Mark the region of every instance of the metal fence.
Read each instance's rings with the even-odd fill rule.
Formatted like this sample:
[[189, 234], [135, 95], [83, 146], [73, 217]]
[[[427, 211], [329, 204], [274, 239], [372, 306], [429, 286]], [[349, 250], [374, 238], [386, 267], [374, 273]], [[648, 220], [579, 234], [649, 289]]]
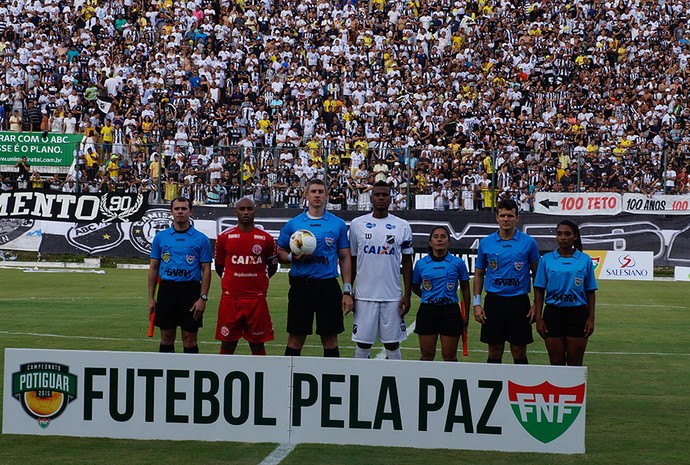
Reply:
[[[328, 141], [297, 146], [288, 141], [270, 148], [247, 142], [232, 146], [202, 145], [171, 138], [161, 143], [148, 143], [145, 139], [126, 145], [83, 142], [74, 147], [75, 160], [71, 167], [34, 166], [31, 179], [18, 179], [16, 166], [0, 166], [3, 177], [3, 188], [25, 188], [101, 192], [113, 191], [146, 192], [151, 203], [165, 203], [180, 195], [188, 197], [198, 204], [232, 204], [243, 196], [251, 196], [264, 208], [298, 208], [303, 206], [302, 191], [307, 181], [313, 177], [324, 179], [329, 189], [329, 209], [370, 210], [370, 191], [375, 181], [384, 180], [392, 187], [392, 210], [414, 209], [417, 195], [432, 196], [435, 210], [492, 210], [500, 198], [511, 198], [517, 201], [523, 211], [530, 211], [534, 190], [586, 191], [601, 184], [601, 166], [606, 165], [606, 171], [625, 172], [626, 182], [633, 178], [642, 193], [678, 193], [674, 180], [669, 179], [670, 167], [679, 168], [688, 164], [688, 153], [672, 147], [662, 150], [638, 151], [631, 150], [603, 155], [582, 149], [545, 151], [492, 151], [454, 145], [443, 147], [404, 147], [386, 142], [368, 143], [362, 140], [349, 144]], [[607, 184], [603, 190], [617, 190], [620, 186]], [[643, 179], [651, 177], [655, 184], [647, 186]], [[670, 181], [674, 184], [674, 192], [665, 189]]]

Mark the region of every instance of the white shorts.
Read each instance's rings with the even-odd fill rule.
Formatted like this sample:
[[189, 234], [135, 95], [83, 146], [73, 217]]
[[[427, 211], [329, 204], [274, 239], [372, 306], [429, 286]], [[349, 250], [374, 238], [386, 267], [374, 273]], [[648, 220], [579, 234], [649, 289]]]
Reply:
[[378, 331], [378, 339], [383, 343], [391, 343], [403, 341], [407, 339], [406, 329], [404, 321], [400, 316], [399, 311], [399, 301], [387, 302], [380, 302], [357, 300], [355, 302], [352, 335], [352, 341], [368, 344], [375, 344]]

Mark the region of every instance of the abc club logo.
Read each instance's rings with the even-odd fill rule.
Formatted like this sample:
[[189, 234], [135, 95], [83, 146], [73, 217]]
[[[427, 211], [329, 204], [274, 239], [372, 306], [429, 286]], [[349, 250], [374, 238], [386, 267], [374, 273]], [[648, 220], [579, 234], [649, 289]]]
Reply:
[[569, 387], [559, 387], [551, 384], [547, 381], [535, 386], [525, 386], [509, 381], [508, 386], [509, 401], [514, 415], [525, 430], [536, 439], [545, 444], [555, 440], [568, 430], [578, 416], [583, 407], [585, 391], [585, 384]]
[[38, 421], [40, 428], [47, 428], [51, 421], [63, 413], [69, 403], [76, 399], [77, 393], [77, 377], [69, 372], [69, 367], [61, 364], [46, 362], [34, 362], [20, 365], [20, 371], [12, 374], [12, 396], [18, 400], [27, 414]]

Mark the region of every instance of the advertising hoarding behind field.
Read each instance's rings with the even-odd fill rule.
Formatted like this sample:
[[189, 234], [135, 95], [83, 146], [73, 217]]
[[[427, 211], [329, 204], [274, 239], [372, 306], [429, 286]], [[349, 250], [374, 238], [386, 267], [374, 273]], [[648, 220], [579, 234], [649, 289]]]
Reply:
[[584, 452], [587, 367], [566, 367], [372, 360], [205, 355], [21, 349], [5, 349], [3, 434], [53, 435], [145, 439], [381, 445], [406, 447], [541, 452], [571, 454]]
[[594, 263], [595, 276], [599, 280], [653, 280], [653, 271], [654, 265], [653, 254], [649, 252], [606, 251], [593, 251], [585, 250], [586, 253], [590, 255]]
[[[109, 198], [106, 205], [98, 205], [103, 215], [91, 221], [76, 222], [73, 217], [63, 215], [62, 208], [42, 208], [51, 199], [34, 192], [32, 199], [23, 193], [17, 192], [0, 197], [0, 247], [9, 250], [37, 251], [43, 254], [66, 253], [80, 254], [84, 252], [98, 256], [148, 258], [153, 238], [157, 232], [171, 225], [169, 205], [140, 205], [138, 209], [126, 208], [140, 203]], [[679, 215], [645, 215], [621, 213], [615, 216], [590, 216], [578, 218], [575, 214], [556, 216], [525, 213], [519, 216], [518, 228], [536, 239], [539, 249], [543, 252], [556, 249], [556, 226], [560, 220], [568, 218], [579, 224], [585, 248], [595, 250], [639, 252], [652, 251], [655, 266], [690, 266], [690, 217]], [[497, 230], [495, 213], [490, 211], [468, 212], [448, 212], [412, 210], [391, 212], [409, 222], [412, 228], [414, 249], [421, 253], [427, 250], [429, 232], [436, 226], [446, 226], [450, 232], [450, 248], [454, 253], [472, 256], [476, 251], [480, 240]], [[203, 232], [213, 241], [220, 232], [235, 225], [237, 220], [230, 207], [226, 205], [212, 206], [195, 206], [193, 220], [196, 228]], [[298, 212], [294, 209], [264, 208], [258, 212], [256, 220], [257, 225], [276, 237], [287, 221]], [[365, 212], [359, 211], [333, 211], [347, 222]], [[53, 200], [53, 205], [75, 205], [64, 192]]]
[[16, 132], [0, 132], [0, 165], [13, 165], [25, 155], [29, 164], [33, 166], [58, 166], [67, 167], [71, 165], [74, 160], [74, 152], [83, 138], [83, 134], [64, 134], [33, 132], [20, 133]]

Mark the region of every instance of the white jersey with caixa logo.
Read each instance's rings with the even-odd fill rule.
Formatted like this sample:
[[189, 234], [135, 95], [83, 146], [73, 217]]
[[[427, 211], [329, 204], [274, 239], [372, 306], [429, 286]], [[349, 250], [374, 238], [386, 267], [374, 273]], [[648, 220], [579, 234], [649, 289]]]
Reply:
[[357, 262], [355, 289], [355, 299], [370, 301], [398, 301], [402, 295], [402, 291], [400, 279], [400, 265], [403, 254], [413, 254], [411, 227], [408, 222], [390, 214], [384, 218], [374, 218], [371, 213], [351, 220], [349, 235], [351, 255], [356, 256]]

